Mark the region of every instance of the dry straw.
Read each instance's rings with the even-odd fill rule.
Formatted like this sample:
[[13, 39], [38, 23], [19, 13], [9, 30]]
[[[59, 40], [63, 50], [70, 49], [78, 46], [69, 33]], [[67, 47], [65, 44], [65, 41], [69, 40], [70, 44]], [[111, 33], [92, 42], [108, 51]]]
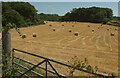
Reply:
[[55, 31], [55, 28], [53, 28], [53, 31]]
[[24, 34], [23, 33], [22, 38], [26, 38], [26, 34]]
[[94, 32], [94, 29], [92, 29], [92, 32]]
[[70, 30], [69, 28], [69, 32], [72, 32], [71, 28]]
[[74, 27], [74, 25], [71, 26]]
[[89, 25], [88, 27], [90, 27]]
[[78, 36], [78, 32], [75, 32], [74, 35], [77, 36]]
[[37, 37], [37, 34], [35, 33], [33, 33], [33, 37]]
[[48, 26], [53, 26], [51, 24]]
[[111, 36], [114, 36], [116, 34], [112, 33], [111, 32]]

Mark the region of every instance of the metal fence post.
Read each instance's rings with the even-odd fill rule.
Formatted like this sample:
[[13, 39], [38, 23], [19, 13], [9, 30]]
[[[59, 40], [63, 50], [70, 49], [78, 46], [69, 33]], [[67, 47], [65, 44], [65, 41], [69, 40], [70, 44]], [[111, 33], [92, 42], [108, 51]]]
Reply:
[[47, 78], [47, 65], [48, 59], [46, 59], [46, 73], [45, 78]]

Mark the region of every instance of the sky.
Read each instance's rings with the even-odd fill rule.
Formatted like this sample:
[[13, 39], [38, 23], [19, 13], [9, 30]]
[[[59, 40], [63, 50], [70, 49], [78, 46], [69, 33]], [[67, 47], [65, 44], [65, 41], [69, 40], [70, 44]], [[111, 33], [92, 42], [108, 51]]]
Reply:
[[0, 0], [1, 1], [19, 1], [32, 2], [119, 2], [120, 0]]
[[86, 8], [95, 6], [98, 7], [107, 8], [111, 8], [113, 10], [113, 14], [114, 16], [118, 16], [118, 2], [30, 2], [30, 4], [32, 4], [38, 11], [38, 15], [39, 13], [52, 14], [57, 14], [61, 16], [65, 15], [68, 11], [69, 12], [74, 8], [82, 8], [82, 7]]
[[[119, 2], [120, 0], [0, 0], [0, 1], [4, 1], [5, 2], [6, 1], [7, 2], [7, 1], [23, 1], [23, 2]], [[115, 6], [110, 5], [108, 8], [112, 8], [113, 9], [113, 12], [116, 17], [118, 15], [118, 6], [116, 5]], [[37, 9], [39, 11], [38, 13], [45, 12], [45, 13], [50, 13], [50, 12], [48, 12], [48, 10], [47, 9], [49, 8], [46, 7], [46, 9], [47, 11], [44, 10], [45, 10], [37, 7], [34, 5]], [[60, 12], [58, 11], [60, 15], [64, 15], [65, 14], [65, 12], [67, 12], [70, 11], [71, 9], [68, 8], [68, 10], [67, 9], [64, 11], [64, 13], [61, 10]], [[56, 10], [55, 6], [53, 6], [53, 8], [50, 8], [50, 9]], [[57, 12], [54, 11], [52, 12], [51, 13], [57, 13], [58, 14]], [[42, 8], [45, 8], [45, 7], [43, 7], [44, 5], [42, 6]], [[73, 6], [73, 7], [76, 7], [76, 6]], [[39, 10], [41, 10], [39, 11]], [[42, 11], [40, 12], [40, 11]], [[105, 5], [104, 6], [105, 6]], [[61, 13], [60, 13], [61, 12]], [[120, 14], [119, 15], [120, 15]]]

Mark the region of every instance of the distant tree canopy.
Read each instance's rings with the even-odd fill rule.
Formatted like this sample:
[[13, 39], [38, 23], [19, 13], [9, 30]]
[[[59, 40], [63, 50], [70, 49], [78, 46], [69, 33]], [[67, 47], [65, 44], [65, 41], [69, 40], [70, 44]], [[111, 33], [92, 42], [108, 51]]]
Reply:
[[56, 14], [48, 14], [40, 13], [39, 16], [39, 18], [44, 20], [47, 21], [60, 21], [60, 19], [61, 17]]
[[89, 7], [91, 8], [77, 8], [79, 9], [75, 8], [70, 12], [68, 12], [60, 19], [63, 21], [72, 21], [85, 22], [89, 22], [99, 23], [103, 22], [101, 23], [106, 23], [108, 21], [112, 19], [113, 15], [113, 13], [111, 9], [107, 8], [93, 7]]
[[120, 20], [120, 17], [115, 17], [114, 15], [113, 19], [116, 20]]
[[14, 23], [15, 24], [19, 27], [27, 26], [32, 25], [42, 24], [45, 22], [39, 18], [38, 17], [37, 10], [33, 7], [35, 6], [33, 6], [27, 2], [3, 2], [2, 5], [2, 25], [5, 26], [6, 26], [6, 24], [10, 23]]
[[107, 8], [94, 7], [86, 8], [74, 8], [71, 12], [67, 12], [64, 16], [59, 16], [56, 14], [48, 14], [40, 13], [42, 14], [37, 14], [37, 10], [32, 5], [27, 2], [2, 2], [2, 25], [5, 26], [9, 23], [13, 23], [17, 25], [17, 27], [21, 27], [33, 25], [42, 24], [45, 22], [42, 20], [49, 21], [71, 21], [86, 22], [104, 23], [105, 23], [113, 18], [113, 13], [111, 9]]

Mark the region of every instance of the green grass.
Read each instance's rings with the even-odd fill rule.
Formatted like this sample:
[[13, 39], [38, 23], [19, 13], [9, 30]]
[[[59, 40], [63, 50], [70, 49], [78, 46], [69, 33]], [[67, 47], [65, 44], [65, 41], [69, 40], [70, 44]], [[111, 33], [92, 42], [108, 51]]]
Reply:
[[[29, 69], [30, 69], [34, 66], [32, 65], [31, 65], [20, 60], [16, 59], [14, 61], [19, 64], [20, 64], [25, 67]], [[28, 71], [27, 70], [17, 65], [15, 65], [15, 69], [16, 69], [24, 73], [24, 72]], [[37, 67], [32, 70], [38, 73], [43, 75], [42, 70], [39, 68]], [[38, 76], [30, 71], [27, 73], [26, 74], [31, 77], [33, 76], [37, 77]]]

